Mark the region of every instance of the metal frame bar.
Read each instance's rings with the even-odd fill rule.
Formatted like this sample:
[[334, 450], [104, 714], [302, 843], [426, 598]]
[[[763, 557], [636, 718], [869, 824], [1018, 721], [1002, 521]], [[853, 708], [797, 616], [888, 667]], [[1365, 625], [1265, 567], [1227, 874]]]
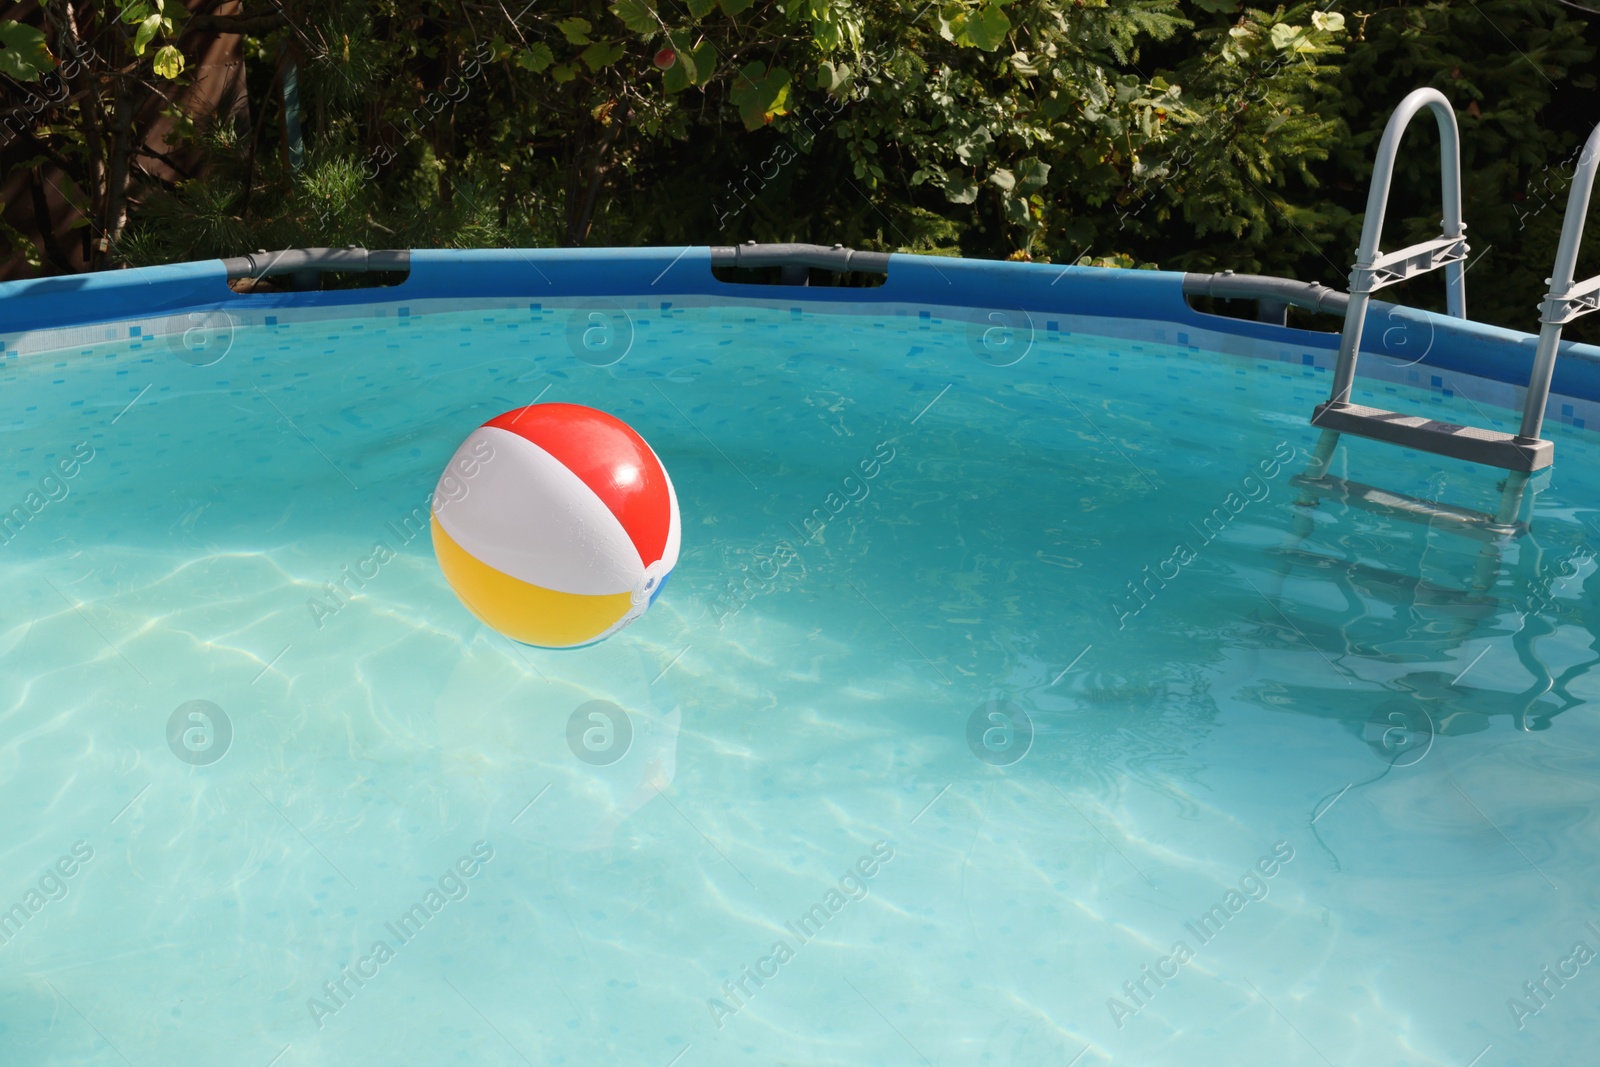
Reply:
[[841, 272], [888, 273], [890, 253], [851, 250], [840, 244], [829, 246], [789, 243], [761, 244], [751, 241], [741, 245], [710, 247], [712, 266], [748, 268], [776, 266], [783, 268], [811, 268]]
[[1239, 275], [1229, 270], [1214, 274], [1186, 273], [1183, 279], [1183, 291], [1188, 296], [1205, 296], [1228, 300], [1249, 300], [1257, 302], [1261, 309], [1257, 320], [1284, 325], [1283, 313], [1290, 305], [1307, 311], [1344, 315], [1349, 301], [1349, 295], [1318, 283], [1258, 275]]
[[229, 280], [253, 279], [290, 274], [333, 272], [397, 272], [410, 270], [410, 250], [370, 250], [352, 245], [345, 248], [330, 248], [322, 247], [287, 249], [271, 252], [263, 250], [248, 255], [224, 259], [223, 263]]
[[1541, 432], [1551, 381], [1564, 324], [1583, 315], [1600, 309], [1600, 275], [1575, 283], [1577, 259], [1597, 172], [1600, 168], [1600, 125], [1596, 125], [1588, 139], [1574, 174], [1553, 272], [1548, 282], [1551, 287], [1541, 306], [1541, 328], [1518, 437], [1535, 441]]
[[[369, 250], [353, 246], [344, 248], [317, 247], [262, 251], [223, 260], [229, 280], [318, 272], [408, 271], [411, 252], [407, 250]], [[789, 243], [759, 244], [753, 241], [740, 245], [710, 247], [712, 266], [745, 268], [778, 267], [795, 277], [795, 284], [803, 284], [806, 269], [888, 274], [889, 253], [852, 250], [840, 244], [829, 246]]]
[[[1453, 107], [1438, 89], [1420, 88], [1407, 95], [1393, 113], [1382, 136], [1375, 162], [1361, 239], [1350, 281], [1350, 299], [1330, 396], [1329, 405], [1345, 405], [1349, 401], [1364, 322], [1371, 293], [1387, 285], [1443, 267], [1446, 273], [1448, 314], [1465, 319], [1464, 266], [1467, 250], [1461, 213], [1459, 133]], [[1383, 256], [1378, 249], [1399, 145], [1408, 124], [1423, 107], [1432, 111], [1439, 127], [1443, 196], [1443, 234], [1437, 239]]]

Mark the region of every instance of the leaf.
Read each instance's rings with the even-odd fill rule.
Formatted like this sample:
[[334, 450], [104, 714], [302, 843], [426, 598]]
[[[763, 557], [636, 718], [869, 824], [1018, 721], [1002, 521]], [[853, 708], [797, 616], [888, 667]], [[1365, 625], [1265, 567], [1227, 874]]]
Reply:
[[976, 201], [978, 190], [977, 184], [962, 179], [952, 179], [944, 188], [946, 200], [958, 204], [970, 204]]
[[576, 69], [570, 65], [563, 64], [551, 67], [551, 74], [555, 81], [560, 84], [564, 84], [572, 82], [576, 76]]
[[711, 12], [716, 5], [716, 0], [687, 0], [687, 6], [691, 16], [696, 19], [702, 18]]
[[1026, 52], [1018, 51], [1011, 55], [1009, 61], [1014, 70], [1020, 75], [1026, 77], [1037, 76], [1043, 68], [1042, 64], [1039, 60], [1031, 59]]
[[1005, 192], [1010, 192], [1016, 187], [1016, 178], [1012, 171], [1002, 168], [995, 170], [990, 176], [989, 181]]
[[991, 3], [974, 14], [962, 14], [952, 25], [955, 42], [959, 45], [977, 47], [984, 51], [994, 51], [1002, 44], [1011, 28], [1011, 23], [998, 3]]
[[1282, 51], [1297, 53], [1310, 53], [1318, 51], [1318, 47], [1303, 27], [1282, 23], [1273, 26], [1271, 32], [1271, 41], [1274, 47]]
[[185, 60], [179, 49], [172, 45], [166, 45], [159, 50], [153, 58], [153, 69], [158, 76], [175, 81], [185, 68]]
[[138, 28], [133, 44], [133, 51], [136, 56], [142, 56], [147, 46], [161, 28], [163, 19], [159, 13], [154, 13], [144, 20]]
[[1044, 186], [1047, 181], [1051, 166], [1035, 157], [1028, 157], [1019, 161], [1018, 185], [1024, 190], [1033, 190]]
[[586, 19], [575, 17], [557, 21], [554, 25], [562, 32], [568, 42], [575, 46], [584, 46], [592, 43], [588, 35], [593, 26]]
[[118, 0], [120, 11], [120, 21], [130, 24], [143, 22], [155, 9], [145, 0]]
[[626, 46], [621, 42], [595, 42], [590, 45], [580, 54], [580, 58], [589, 66], [592, 71], [597, 71], [613, 63], [623, 55]]
[[728, 16], [735, 16], [747, 9], [751, 6], [754, 0], [718, 0], [719, 5]]
[[709, 82], [715, 73], [718, 57], [715, 46], [710, 40], [704, 41], [698, 46], [691, 47], [692, 35], [687, 29], [669, 33], [669, 42], [677, 57], [673, 66], [664, 72], [663, 87], [667, 93], [676, 93], [692, 86], [702, 86]]
[[975, 162], [985, 154], [987, 146], [993, 141], [993, 137], [989, 131], [982, 126], [975, 126], [968, 131], [963, 139], [955, 144], [956, 155], [964, 162], [971, 163]]
[[676, 58], [674, 64], [663, 72], [663, 90], [669, 94], [680, 92], [694, 84], [697, 72], [692, 53], [676, 50]]
[[652, 35], [660, 28], [653, 2], [649, 0], [616, 0], [610, 9], [632, 32], [642, 35]]
[[536, 73], [541, 73], [554, 62], [554, 57], [550, 48], [542, 42], [537, 42], [523, 50], [518, 52], [515, 62], [518, 67]]
[[752, 62], [742, 69], [730, 93], [730, 100], [738, 107], [747, 130], [757, 130], [770, 121], [774, 115], [786, 113], [785, 104], [787, 100], [791, 75], [787, 70], [779, 66], [768, 69], [761, 62]]
[[715, 73], [718, 54], [715, 45], [709, 40], [704, 42], [693, 50], [692, 56], [695, 75], [692, 80], [694, 85], [701, 86], [707, 84]]
[[19, 80], [30, 81], [55, 68], [56, 62], [49, 52], [45, 35], [40, 31], [12, 20], [0, 21], [0, 71]]

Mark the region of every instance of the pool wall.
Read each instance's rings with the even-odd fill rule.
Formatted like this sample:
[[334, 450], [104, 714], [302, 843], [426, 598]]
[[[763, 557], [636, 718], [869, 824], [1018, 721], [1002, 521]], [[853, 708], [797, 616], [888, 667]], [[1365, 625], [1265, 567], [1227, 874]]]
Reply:
[[[183, 330], [187, 313], [225, 311], [241, 325], [260, 323], [267, 313], [283, 310], [313, 317], [337, 316], [350, 306], [397, 305], [414, 314], [517, 299], [630, 298], [635, 300], [701, 298], [694, 303], [795, 302], [837, 313], [883, 313], [883, 305], [1016, 311], [1033, 329], [1054, 329], [1047, 316], [1102, 319], [1107, 335], [1118, 336], [1117, 322], [1166, 323], [1176, 327], [1169, 343], [1196, 344], [1181, 328], [1204, 331], [1212, 345], [1258, 356], [1264, 343], [1283, 345], [1281, 360], [1321, 364], [1338, 346], [1338, 333], [1299, 329], [1202, 313], [1191, 307], [1183, 292], [1183, 273], [1036, 264], [892, 254], [885, 284], [869, 288], [757, 286], [718, 281], [713, 275], [709, 246], [681, 248], [476, 250], [413, 250], [408, 278], [398, 286], [312, 292], [234, 293], [221, 260], [0, 283], [0, 356], [13, 359], [33, 351], [112, 339], [99, 324], [132, 322], [134, 335], [152, 336]], [[1394, 367], [1453, 370], [1516, 387], [1527, 383], [1536, 343], [1535, 335], [1374, 301], [1367, 314], [1364, 351], [1396, 357]], [[1600, 347], [1566, 342], [1555, 370], [1552, 394], [1600, 403]], [[1400, 381], [1366, 359], [1360, 372]], [[1536, 325], [1537, 309], [1529, 308], [1529, 325]]]

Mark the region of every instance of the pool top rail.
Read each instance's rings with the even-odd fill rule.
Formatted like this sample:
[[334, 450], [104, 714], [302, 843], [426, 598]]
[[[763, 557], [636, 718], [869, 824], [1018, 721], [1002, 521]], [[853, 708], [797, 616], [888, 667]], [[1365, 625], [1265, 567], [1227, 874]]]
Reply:
[[[1336, 317], [1347, 312], [1350, 295], [1314, 283], [1230, 273], [1204, 274], [972, 259], [807, 246], [744, 245], [637, 248], [418, 250], [300, 249], [213, 260], [0, 283], [0, 359], [79, 343], [63, 337], [110, 336], [98, 324], [141, 327], [144, 336], [184, 333], [198, 317], [220, 313], [239, 326], [258, 324], [281, 311], [331, 318], [385, 308], [421, 313], [526, 301], [600, 300], [640, 308], [675, 303], [804, 305], [819, 313], [906, 314], [928, 309], [940, 316], [986, 327], [997, 310], [1027, 329], [1047, 330], [1069, 318], [1086, 319], [1073, 328], [1090, 333], [1125, 329], [1128, 323], [1149, 323], [1175, 343], [1261, 345], [1313, 355], [1320, 366], [1340, 344], [1336, 331], [1286, 326], [1286, 306]], [[1537, 337], [1527, 333], [1372, 300], [1367, 309], [1367, 326], [1379, 353], [1411, 363], [1520, 386], [1529, 380]], [[734, 264], [884, 272], [882, 285], [861, 287], [748, 284], [716, 277], [712, 268]], [[235, 292], [228, 279], [308, 270], [352, 274], [406, 271], [403, 282], [383, 287]], [[1561, 340], [1551, 388], [1562, 396], [1600, 402], [1600, 347]], [[1208, 313], [1190, 303], [1199, 296], [1259, 302], [1259, 321]], [[1425, 356], [1387, 345], [1398, 324], [1427, 339]]]

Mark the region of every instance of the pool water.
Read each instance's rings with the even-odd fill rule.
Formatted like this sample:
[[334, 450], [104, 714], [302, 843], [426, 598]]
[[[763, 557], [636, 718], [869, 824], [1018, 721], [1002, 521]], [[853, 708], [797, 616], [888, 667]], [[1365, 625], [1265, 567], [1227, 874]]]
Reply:
[[[621, 351], [583, 341], [622, 313], [549, 302], [432, 315], [378, 306], [342, 319], [242, 324], [201, 359], [170, 337], [128, 336], [0, 364], [0, 431], [14, 471], [0, 478], [0, 663], [0, 937], [0, 1062], [34, 1064], [1092, 1065], [1543, 1065], [1583, 1061], [1600, 1020], [1599, 660], [1600, 445], [1589, 431], [1553, 423], [1558, 465], [1532, 505], [1532, 532], [1501, 547], [1330, 499], [1296, 504], [1327, 370], [1271, 349], [1225, 356], [1154, 325], [1098, 337], [1094, 320], [1044, 322], [1000, 359], [968, 316], [934, 307], [875, 317], [759, 304], [633, 306]], [[439, 576], [425, 527], [427, 497], [457, 443], [494, 414], [536, 400], [592, 404], [630, 421], [662, 456], [680, 494], [684, 549], [670, 586], [642, 621], [600, 646], [560, 653], [512, 645], [467, 614]], [[1333, 471], [1352, 480], [1492, 511], [1496, 473], [1347, 437]], [[1457, 375], [1439, 385], [1357, 383], [1398, 408], [1469, 421], [1486, 385]]]

